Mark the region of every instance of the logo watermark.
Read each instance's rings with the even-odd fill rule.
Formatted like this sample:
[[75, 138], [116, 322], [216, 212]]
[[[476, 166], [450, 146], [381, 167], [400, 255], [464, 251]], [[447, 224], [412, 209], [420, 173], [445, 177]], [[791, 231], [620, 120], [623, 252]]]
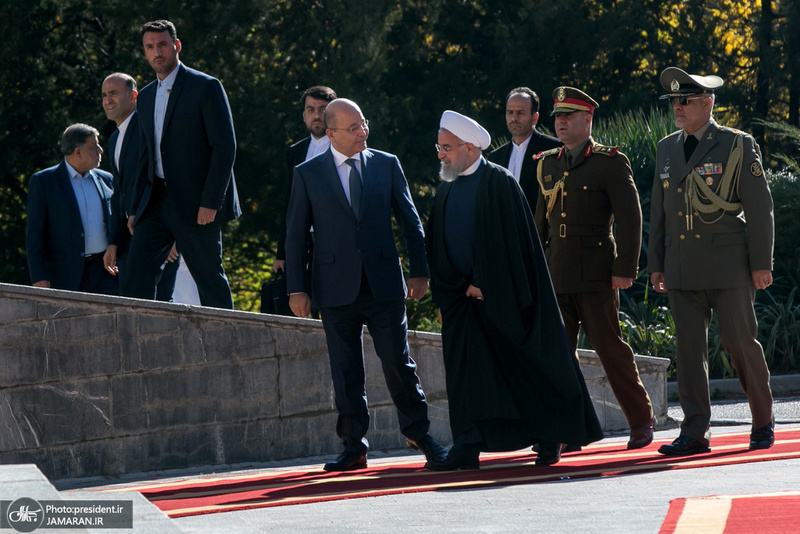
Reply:
[[0, 501], [0, 529], [12, 529], [19, 532], [32, 532], [38, 529], [96, 528], [115, 529], [133, 529], [133, 501], [108, 501], [104, 500], [92, 501], [45, 500], [39, 501], [29, 498], [20, 498], [13, 501]]

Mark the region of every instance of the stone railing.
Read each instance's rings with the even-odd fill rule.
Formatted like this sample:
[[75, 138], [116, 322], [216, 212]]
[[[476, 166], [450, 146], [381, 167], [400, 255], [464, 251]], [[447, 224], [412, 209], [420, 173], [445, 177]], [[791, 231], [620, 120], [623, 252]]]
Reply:
[[[0, 464], [35, 463], [51, 479], [98, 476], [210, 465], [218, 466], [340, 453], [341, 447], [334, 432], [336, 418], [324, 333], [319, 321], [0, 284]], [[440, 335], [411, 331], [409, 341], [429, 403], [432, 434], [447, 444], [450, 438]], [[367, 390], [372, 419], [368, 440], [374, 450], [404, 447], [405, 443], [371, 343], [366, 343]], [[595, 355], [582, 351], [581, 362], [596, 409], [606, 431], [622, 431], [627, 427]], [[637, 356], [640, 371], [660, 422], [666, 419], [666, 359]]]

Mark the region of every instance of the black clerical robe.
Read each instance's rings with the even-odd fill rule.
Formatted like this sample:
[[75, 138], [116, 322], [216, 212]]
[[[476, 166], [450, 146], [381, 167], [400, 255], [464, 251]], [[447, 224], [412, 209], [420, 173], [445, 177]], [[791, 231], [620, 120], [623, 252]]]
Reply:
[[[462, 273], [450, 260], [445, 243], [445, 231], [448, 196], [455, 183], [442, 182], [437, 190], [434, 206], [428, 222], [427, 242], [433, 298], [443, 316], [442, 335], [451, 428], [454, 438], [476, 428], [482, 437], [481, 449], [486, 451], [515, 450], [540, 441], [546, 441], [582, 445], [602, 439], [603, 435], [576, 358], [568, 341], [530, 209], [519, 186], [507, 170], [492, 163], [483, 162], [477, 172], [482, 173], [474, 205], [464, 205], [463, 210], [475, 209], [473, 239], [474, 273]], [[466, 297], [466, 290], [472, 280], [478, 280], [485, 300]]]

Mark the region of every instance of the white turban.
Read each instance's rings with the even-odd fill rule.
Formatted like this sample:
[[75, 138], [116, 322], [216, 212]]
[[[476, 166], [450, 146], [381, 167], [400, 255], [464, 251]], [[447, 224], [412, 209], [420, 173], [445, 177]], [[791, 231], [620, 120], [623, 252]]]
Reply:
[[474, 120], [470, 118], [453, 111], [447, 110], [442, 114], [440, 122], [440, 128], [447, 130], [464, 141], [472, 144], [484, 150], [490, 146], [491, 142], [491, 137], [487, 130]]

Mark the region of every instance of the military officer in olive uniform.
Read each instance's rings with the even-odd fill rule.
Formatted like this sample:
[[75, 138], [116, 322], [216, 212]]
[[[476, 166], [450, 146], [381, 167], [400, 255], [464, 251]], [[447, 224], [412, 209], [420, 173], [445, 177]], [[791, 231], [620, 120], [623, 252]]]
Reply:
[[[637, 275], [642, 229], [641, 209], [628, 158], [615, 147], [599, 145], [591, 137], [593, 113], [598, 106], [597, 102], [580, 90], [570, 87], [559, 87], [553, 92], [556, 134], [565, 146], [537, 154], [537, 177], [540, 187], [535, 218], [560, 308], [573, 349], [577, 347], [578, 336], [581, 326], [599, 356], [612, 389], [629, 424], [631, 431], [628, 449], [637, 449], [649, 445], [653, 438], [654, 416], [650, 399], [641, 381], [631, 347], [622, 340], [619, 319], [619, 289], [629, 288]], [[616, 237], [611, 230], [616, 221]]]
[[756, 339], [757, 323], [753, 307], [755, 290], [767, 288], [772, 282], [771, 272], [774, 230], [772, 197], [763, 172], [759, 147], [751, 135], [716, 124], [712, 117], [716, 91], [724, 82], [717, 76], [690, 75], [674, 66], [662, 71], [660, 81], [667, 93], [660, 98], [669, 100], [679, 130], [659, 141], [652, 198], [648, 266], [652, 284], [656, 291], [668, 293], [677, 336], [677, 378], [680, 400], [684, 413], [680, 436], [670, 445], [663, 445], [658, 452], [669, 455], [690, 455], [709, 451], [710, 403], [707, 364], [707, 334], [712, 311], [716, 314], [721, 340], [748, 398], [753, 420], [750, 449], [766, 449], [774, 443], [773, 403], [763, 349]]

